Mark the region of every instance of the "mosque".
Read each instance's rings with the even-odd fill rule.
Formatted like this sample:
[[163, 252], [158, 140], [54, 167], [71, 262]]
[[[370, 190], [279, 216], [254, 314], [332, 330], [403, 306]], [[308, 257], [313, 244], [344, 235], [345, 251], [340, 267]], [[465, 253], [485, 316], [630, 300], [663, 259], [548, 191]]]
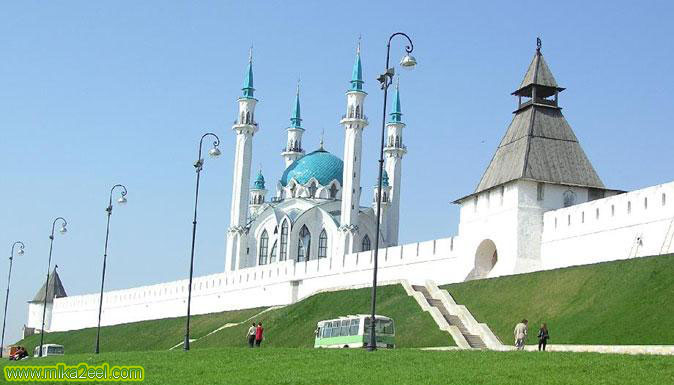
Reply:
[[[375, 245], [376, 207], [361, 207], [361, 179], [362, 139], [363, 130], [368, 124], [364, 103], [367, 95], [363, 88], [362, 66], [359, 45], [356, 56], [349, 88], [346, 93], [346, 112], [339, 123], [345, 128], [343, 160], [327, 151], [321, 142], [320, 147], [307, 153], [302, 142], [303, 130], [301, 117], [299, 84], [287, 133], [287, 143], [281, 154], [286, 168], [276, 186], [276, 193], [268, 200], [265, 180], [260, 170], [250, 188], [252, 142], [258, 127], [254, 117], [257, 101], [254, 97], [252, 55], [249, 61], [241, 96], [238, 100], [238, 118], [233, 127], [236, 137], [236, 142], [230, 223], [227, 235], [226, 268], [233, 271], [244, 268], [289, 260], [300, 262], [369, 250]], [[386, 246], [396, 245], [398, 241], [401, 173], [402, 159], [406, 152], [402, 139], [403, 124], [398, 86], [396, 86], [390, 118], [387, 124], [388, 140], [385, 150], [385, 171], [382, 178], [382, 201], [379, 245]]]
[[[344, 128], [344, 151], [342, 159], [326, 150], [322, 143], [313, 151], [304, 150], [299, 86], [282, 155], [285, 169], [273, 195], [268, 197], [267, 184], [260, 170], [251, 182], [252, 143], [259, 126], [256, 122], [252, 56], [249, 61], [233, 130], [236, 142], [229, 227], [226, 231], [225, 271], [195, 278], [192, 287], [192, 315], [229, 310], [290, 304], [321, 291], [368, 286], [372, 283], [373, 249], [379, 242], [379, 282], [450, 283], [674, 252], [674, 181], [629, 192], [606, 188], [562, 113], [560, 94], [565, 90], [557, 82], [543, 56], [539, 42], [522, 81], [512, 93], [517, 99], [513, 118], [491, 160], [472, 193], [454, 200], [460, 209], [458, 234], [435, 240], [398, 244], [402, 161], [408, 150], [403, 143], [403, 123], [399, 87], [395, 88], [392, 108], [386, 126], [385, 166], [381, 193], [375, 188], [372, 196], [382, 198], [380, 233], [376, 234], [376, 198], [369, 207], [361, 206], [362, 131], [368, 124], [364, 104], [366, 97], [359, 46], [346, 96], [346, 111], [340, 122]], [[106, 292], [103, 298], [102, 325], [108, 325], [185, 315], [188, 280], [181, 280]], [[29, 305], [25, 334], [39, 331], [45, 292], [47, 296], [46, 331], [62, 331], [96, 326], [100, 294], [68, 296], [57, 273], [47, 285], [42, 287]]]

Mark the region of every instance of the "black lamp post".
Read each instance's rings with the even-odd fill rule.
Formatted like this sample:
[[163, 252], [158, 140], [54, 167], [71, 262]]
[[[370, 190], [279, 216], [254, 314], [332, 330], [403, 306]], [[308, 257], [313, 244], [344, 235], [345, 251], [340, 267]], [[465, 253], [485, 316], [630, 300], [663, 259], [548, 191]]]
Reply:
[[197, 212], [199, 191], [200, 173], [203, 167], [204, 161], [201, 157], [202, 155], [202, 147], [204, 138], [211, 135], [214, 139], [213, 146], [208, 152], [209, 155], [214, 158], [219, 156], [221, 153], [218, 147], [220, 142], [218, 136], [212, 133], [206, 133], [200, 139], [198, 151], [198, 159], [195, 163], [194, 166], [196, 170], [196, 183], [193, 224], [189, 277], [187, 308], [186, 326], [183, 350], [187, 352], [190, 348], [189, 334], [191, 297], [193, 274], [193, 268], [195, 244], [197, 217]]
[[377, 349], [376, 344], [375, 325], [377, 277], [380, 223], [381, 220], [382, 178], [384, 163], [384, 151], [387, 103], [387, 95], [388, 87], [393, 83], [394, 68], [389, 68], [390, 62], [390, 51], [392, 39], [396, 36], [404, 36], [410, 44], [405, 47], [406, 54], [401, 61], [400, 65], [405, 68], [412, 68], [417, 64], [415, 58], [410, 54], [413, 50], [413, 44], [409, 36], [401, 32], [396, 32], [389, 37], [387, 45], [386, 67], [386, 72], [382, 74], [377, 78], [384, 93], [382, 121], [382, 126], [378, 178], [378, 194], [376, 194], [377, 204], [375, 242], [374, 251], [373, 282], [371, 296], [371, 320], [370, 324], [371, 330], [368, 350], [373, 351]]
[[44, 329], [46, 312], [47, 302], [49, 283], [51, 263], [54, 238], [55, 225], [58, 221], [62, 221], [61, 229], [60, 227], [59, 232], [64, 235], [67, 231], [67, 221], [61, 217], [56, 217], [53, 222], [51, 233], [49, 237], [50, 241], [47, 275], [45, 287], [43, 306], [42, 324], [41, 329], [40, 336], [39, 357], [42, 357], [43, 353], [42, 349], [43, 347], [44, 333]]
[[12, 245], [11, 252], [9, 259], [9, 270], [7, 286], [6, 297], [4, 308], [3, 324], [2, 333], [2, 339], [0, 343], [0, 358], [3, 358], [4, 341], [6, 321], [6, 317], [7, 311], [10, 286], [13, 259], [15, 246], [19, 245], [19, 250], [17, 251], [17, 255], [22, 256], [24, 253], [24, 249], [25, 245], [21, 241], [17, 241]]
[[105, 210], [107, 213], [107, 220], [103, 263], [101, 285], [99, 304], [98, 320], [97, 329], [95, 350], [95, 354], [99, 354], [100, 338], [100, 329], [102, 309], [103, 299], [104, 284], [106, 269], [107, 253], [110, 225], [110, 219], [113, 207], [112, 203], [113, 193], [116, 188], [120, 188], [122, 189], [120, 198], [117, 200], [118, 204], [127, 204], [126, 194], [127, 196], [127, 190], [125, 186], [120, 184], [116, 184], [110, 189], [109, 203]]

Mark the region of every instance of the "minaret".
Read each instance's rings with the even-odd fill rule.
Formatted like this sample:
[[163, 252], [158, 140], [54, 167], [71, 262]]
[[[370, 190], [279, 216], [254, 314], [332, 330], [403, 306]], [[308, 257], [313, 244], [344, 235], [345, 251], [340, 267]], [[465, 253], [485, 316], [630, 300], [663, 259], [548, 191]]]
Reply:
[[249, 60], [247, 72], [242, 90], [243, 94], [238, 100], [238, 117], [232, 128], [236, 135], [236, 143], [233, 175], [230, 217], [230, 227], [228, 231], [226, 263], [226, 270], [234, 270], [239, 268], [246, 253], [246, 227], [252, 154], [252, 138], [259, 128], [254, 118], [254, 113], [257, 101], [254, 97], [252, 62], [252, 47], [249, 54]]
[[[384, 238], [384, 245], [388, 245], [389, 228], [391, 222], [388, 218], [389, 209], [391, 202], [391, 187], [389, 183], [388, 171], [384, 170], [382, 176], [382, 186], [381, 209], [380, 232]], [[372, 206], [375, 213], [377, 212], [377, 204], [379, 196], [379, 184], [377, 183], [374, 187], [374, 193]]]
[[302, 146], [302, 137], [304, 130], [301, 125], [302, 121], [300, 111], [300, 99], [299, 95], [300, 89], [299, 80], [298, 80], [296, 96], [291, 118], [290, 117], [291, 125], [287, 129], [287, 144], [281, 155], [284, 159], [286, 168], [294, 161], [303, 156], [305, 152]]
[[264, 178], [262, 174], [262, 170], [260, 168], [250, 191], [249, 209], [251, 213], [255, 213], [265, 202], [265, 198], [267, 190], [265, 188], [265, 182]]
[[347, 99], [347, 111], [339, 123], [344, 126], [345, 134], [343, 178], [340, 227], [344, 235], [344, 253], [350, 253], [356, 251], [354, 237], [358, 230], [358, 219], [360, 196], [360, 184], [362, 137], [363, 129], [369, 124], [364, 113], [364, 100], [367, 95], [363, 90], [362, 69], [360, 53], [360, 42], [359, 42], [352, 74], [351, 87], [346, 93]]
[[407, 153], [407, 149], [403, 142], [403, 129], [405, 125], [402, 121], [402, 116], [399, 91], [399, 79], [398, 77], [393, 102], [392, 111], [387, 126], [387, 130], [386, 145], [384, 149], [385, 159], [385, 169], [389, 177], [391, 189], [390, 195], [387, 222], [387, 232], [381, 231], [385, 236], [387, 246], [398, 245], [399, 229], [400, 195], [402, 158]]

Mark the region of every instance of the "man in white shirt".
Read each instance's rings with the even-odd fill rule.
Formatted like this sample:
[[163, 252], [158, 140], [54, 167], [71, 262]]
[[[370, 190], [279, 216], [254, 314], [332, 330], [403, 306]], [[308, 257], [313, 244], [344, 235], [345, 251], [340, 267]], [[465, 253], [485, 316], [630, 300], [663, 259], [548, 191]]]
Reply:
[[255, 340], [256, 334], [256, 326], [255, 322], [253, 322], [251, 327], [248, 330], [247, 335], [249, 347], [252, 348], [254, 347]]
[[514, 330], [515, 342], [515, 347], [519, 350], [524, 350], [525, 340], [527, 336], [528, 330], [528, 320], [524, 319], [516, 325]]

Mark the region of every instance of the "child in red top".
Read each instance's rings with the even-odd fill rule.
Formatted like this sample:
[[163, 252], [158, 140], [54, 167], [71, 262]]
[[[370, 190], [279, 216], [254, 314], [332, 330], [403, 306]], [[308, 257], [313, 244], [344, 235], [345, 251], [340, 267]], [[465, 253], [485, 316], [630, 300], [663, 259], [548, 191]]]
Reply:
[[259, 348], [263, 339], [263, 329], [262, 324], [263, 323], [259, 322], [255, 332], [255, 345]]

